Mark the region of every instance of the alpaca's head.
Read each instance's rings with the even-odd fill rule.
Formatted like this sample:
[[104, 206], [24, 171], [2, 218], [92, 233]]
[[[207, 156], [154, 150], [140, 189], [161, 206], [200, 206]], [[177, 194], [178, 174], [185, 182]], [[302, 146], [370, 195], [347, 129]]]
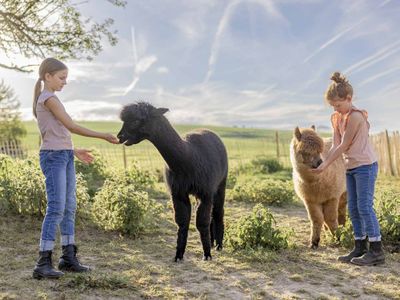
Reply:
[[321, 154], [323, 152], [324, 144], [323, 140], [315, 131], [315, 127], [308, 129], [305, 128], [300, 130], [297, 126], [294, 131], [294, 135], [291, 147], [292, 147], [293, 155], [297, 165], [304, 165], [311, 168], [316, 168], [322, 163]]
[[123, 143], [128, 146], [134, 144], [136, 144], [144, 140], [149, 138], [151, 134], [154, 127], [154, 123], [164, 114], [169, 110], [166, 108], [157, 108], [148, 103], [144, 102], [137, 103], [124, 106], [120, 114], [120, 117], [123, 122], [122, 128], [121, 129], [117, 136], [118, 136], [120, 143]]

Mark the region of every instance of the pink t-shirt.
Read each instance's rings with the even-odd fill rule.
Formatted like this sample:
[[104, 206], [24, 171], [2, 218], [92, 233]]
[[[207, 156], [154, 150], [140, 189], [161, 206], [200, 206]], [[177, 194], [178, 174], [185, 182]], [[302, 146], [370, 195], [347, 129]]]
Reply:
[[336, 133], [340, 135], [340, 140], [342, 140], [344, 135], [350, 114], [357, 112], [362, 113], [364, 120], [360, 125], [360, 127], [357, 131], [349, 147], [343, 154], [345, 160], [345, 164], [347, 169], [352, 169], [364, 165], [368, 165], [373, 163], [377, 161], [376, 155], [369, 141], [369, 129], [370, 125], [367, 119], [368, 115], [366, 111], [355, 108], [357, 107], [352, 106], [350, 110], [347, 114], [342, 115], [337, 112], [333, 113], [331, 117], [332, 126]]
[[45, 105], [45, 103], [50, 97], [54, 97], [58, 99], [55, 94], [47, 90], [43, 90], [38, 98], [36, 109], [38, 126], [41, 134], [42, 142], [40, 150], [73, 150], [73, 145], [70, 132], [53, 114]]

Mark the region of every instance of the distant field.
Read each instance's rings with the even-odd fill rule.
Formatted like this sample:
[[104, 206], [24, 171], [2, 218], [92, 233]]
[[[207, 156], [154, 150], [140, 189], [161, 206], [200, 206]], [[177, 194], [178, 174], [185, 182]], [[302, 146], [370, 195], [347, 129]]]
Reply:
[[[186, 125], [176, 125], [175, 128], [181, 135], [196, 128], [202, 128], [206, 127], [215, 132], [222, 138], [227, 148], [231, 166], [239, 164], [245, 163], [258, 156], [262, 156], [277, 157], [276, 130], [226, 127]], [[120, 166], [124, 166], [123, 153], [123, 146], [110, 144], [102, 140], [83, 137], [77, 135], [73, 135], [73, 139], [74, 145], [78, 148], [94, 148], [99, 150], [104, 156], [106, 160]], [[128, 164], [133, 160], [138, 160], [143, 166], [153, 169], [163, 167], [163, 162], [161, 157], [153, 145], [146, 141], [130, 147], [125, 147], [126, 159]], [[29, 153], [34, 155], [38, 151], [40, 139], [36, 121], [24, 122], [28, 133], [23, 142]], [[116, 135], [121, 127], [122, 122], [111, 122], [103, 121], [101, 122], [79, 122], [81, 125], [94, 130], [112, 133]], [[288, 147], [292, 136], [292, 131], [279, 131], [279, 151], [280, 159], [283, 164], [288, 165], [289, 163], [288, 157], [289, 153]]]

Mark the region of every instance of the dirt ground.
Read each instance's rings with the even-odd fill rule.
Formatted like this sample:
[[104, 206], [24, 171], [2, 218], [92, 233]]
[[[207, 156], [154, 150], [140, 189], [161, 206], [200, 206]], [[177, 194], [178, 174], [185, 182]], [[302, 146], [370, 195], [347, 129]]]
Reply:
[[[283, 208], [272, 208], [279, 227], [293, 229], [294, 233], [291, 238], [293, 246], [279, 253], [232, 253], [227, 250], [217, 253], [213, 251], [213, 261], [201, 261], [202, 254], [200, 240], [192, 219], [189, 239], [184, 261], [179, 263], [173, 262], [176, 239], [176, 227], [173, 221], [171, 206], [165, 204], [165, 215], [158, 231], [136, 240], [100, 230], [84, 221], [79, 221], [77, 227], [78, 255], [83, 263], [90, 265], [94, 270], [88, 274], [67, 274], [59, 280], [32, 280], [32, 270], [36, 260], [41, 221], [36, 218], [17, 216], [0, 216], [0, 299], [354, 299], [400, 299], [400, 254], [387, 253], [387, 261], [385, 265], [377, 267], [361, 267], [337, 262], [335, 258], [348, 250], [328, 243], [328, 236], [322, 235], [322, 244], [318, 250], [308, 249], [309, 224], [304, 207], [300, 204]], [[242, 203], [233, 203], [228, 201], [226, 207], [226, 223], [233, 222], [240, 216], [251, 211], [251, 205]], [[61, 251], [58, 244], [55, 250], [55, 263]]]

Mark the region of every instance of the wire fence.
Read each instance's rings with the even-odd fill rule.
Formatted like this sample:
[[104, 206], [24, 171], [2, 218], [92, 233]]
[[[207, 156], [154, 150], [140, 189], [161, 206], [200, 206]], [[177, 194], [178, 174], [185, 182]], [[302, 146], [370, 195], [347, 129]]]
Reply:
[[[242, 166], [250, 162], [257, 157], [263, 157], [274, 158], [278, 160], [286, 167], [290, 167], [289, 148], [291, 138], [287, 136], [281, 136], [277, 130], [274, 136], [247, 138], [222, 138], [227, 149], [229, 161], [231, 167]], [[107, 163], [116, 167], [126, 168], [135, 161], [139, 163], [144, 169], [155, 170], [163, 168], [164, 164], [163, 159], [154, 146], [146, 140], [140, 144], [128, 147], [122, 145], [92, 144], [88, 148], [94, 149], [100, 153], [102, 157]], [[392, 132], [384, 131], [384, 132], [370, 136], [370, 140], [378, 156], [378, 160], [380, 173], [391, 176], [400, 177], [400, 136], [399, 131]], [[22, 158], [32, 155], [38, 155], [39, 149], [39, 135], [34, 138], [38, 142], [24, 144], [14, 141], [6, 141], [0, 142], [0, 153], [6, 154], [13, 157]]]
[[[232, 137], [222, 138], [227, 149], [230, 167], [241, 166], [248, 163], [253, 159], [260, 157], [276, 158], [286, 167], [290, 167], [289, 151], [290, 137], [279, 137], [278, 131], [275, 136], [261, 137], [248, 137], [242, 138]], [[86, 143], [81, 147], [92, 149], [100, 153], [101, 157], [109, 164], [114, 166], [127, 168], [134, 161], [139, 163], [143, 168], [154, 170], [163, 168], [164, 164], [164, 160], [154, 146], [150, 142], [146, 141], [133, 146], [113, 145], [102, 142], [98, 143], [94, 140], [93, 144]], [[0, 142], [0, 153], [6, 154], [18, 158], [23, 158], [38, 155], [40, 142], [39, 135], [31, 136], [27, 139], [30, 142], [22, 143], [18, 143], [14, 141], [10, 141]], [[76, 143], [78, 149], [81, 143]]]

